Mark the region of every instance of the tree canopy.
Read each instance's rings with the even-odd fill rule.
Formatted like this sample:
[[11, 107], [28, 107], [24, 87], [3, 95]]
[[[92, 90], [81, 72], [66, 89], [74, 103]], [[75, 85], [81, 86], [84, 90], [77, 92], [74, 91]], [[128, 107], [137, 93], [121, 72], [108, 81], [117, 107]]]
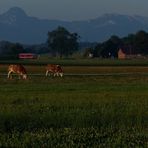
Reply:
[[23, 46], [19, 43], [13, 43], [6, 41], [2, 41], [0, 44], [0, 50], [2, 54], [12, 55], [16, 55], [24, 51], [24, 50]]
[[121, 47], [126, 47], [132, 49], [133, 52], [136, 53], [144, 55], [147, 55], [148, 53], [148, 33], [144, 32], [146, 31], [141, 30], [139, 31], [135, 34], [130, 34], [126, 37], [120, 38], [117, 36], [111, 36], [110, 39], [102, 43], [98, 43], [94, 49], [94, 56], [99, 56], [107, 58], [113, 56], [113, 57], [117, 57], [117, 54], [120, 47], [123, 48]]
[[49, 47], [51, 52], [54, 54], [59, 54], [61, 58], [64, 55], [68, 56], [69, 55], [73, 53], [73, 52], [78, 50], [78, 41], [77, 41], [79, 37], [77, 33], [71, 33], [63, 27], [61, 27], [59, 26], [58, 28], [50, 32], [48, 32], [48, 41], [47, 39], [48, 47]]

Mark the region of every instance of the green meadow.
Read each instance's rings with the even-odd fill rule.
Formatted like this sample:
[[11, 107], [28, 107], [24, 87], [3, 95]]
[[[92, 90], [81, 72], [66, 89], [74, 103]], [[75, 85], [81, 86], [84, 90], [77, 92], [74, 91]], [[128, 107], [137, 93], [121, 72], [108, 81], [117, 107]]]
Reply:
[[[114, 75], [102, 76], [104, 75], [96, 76], [68, 76], [66, 75], [62, 78], [56, 77], [34, 76], [30, 75], [27, 81], [19, 80], [15, 75], [13, 80], [8, 80], [3, 74], [0, 78], [0, 147], [66, 147], [70, 148], [85, 147], [147, 147], [148, 143], [148, 75]], [[130, 71], [130, 67], [127, 71], [133, 73], [136, 68]], [[65, 68], [66, 72], [72, 71], [67, 68]], [[35, 68], [33, 71], [41, 71]], [[42, 73], [44, 70], [42, 66]], [[100, 71], [103, 73], [104, 69]], [[5, 72], [5, 66], [3, 70]], [[108, 72], [112, 72], [112, 69]], [[141, 68], [139, 72], [142, 72]], [[121, 69], [119, 72], [123, 72]]]

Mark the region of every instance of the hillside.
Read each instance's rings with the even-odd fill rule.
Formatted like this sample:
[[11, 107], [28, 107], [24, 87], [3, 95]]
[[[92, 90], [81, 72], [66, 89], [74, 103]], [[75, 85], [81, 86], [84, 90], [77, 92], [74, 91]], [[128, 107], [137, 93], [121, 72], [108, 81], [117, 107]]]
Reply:
[[18, 42], [28, 44], [37, 44], [46, 42], [47, 38], [47, 32], [57, 28], [58, 26], [62, 26], [67, 28], [68, 30], [72, 32], [76, 32], [80, 35], [81, 39], [81, 41], [98, 42], [99, 42], [103, 41], [107, 39], [112, 35], [116, 35], [120, 37], [126, 36], [130, 33], [134, 33], [140, 30], [143, 30], [148, 31], [148, 19], [147, 17], [139, 16], [132, 16], [117, 14], [105, 14], [97, 18], [88, 20], [76, 21], [67, 21], [55, 20], [39, 19], [35, 17], [28, 16], [25, 12], [25, 11], [18, 7], [13, 7], [6, 12], [0, 15], [0, 40], [5, 40], [13, 42]]

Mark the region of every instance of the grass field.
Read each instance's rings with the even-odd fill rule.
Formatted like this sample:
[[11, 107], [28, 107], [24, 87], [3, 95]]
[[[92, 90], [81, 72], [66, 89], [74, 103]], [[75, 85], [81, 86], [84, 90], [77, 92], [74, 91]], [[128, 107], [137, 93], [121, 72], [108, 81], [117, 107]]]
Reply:
[[[95, 60], [88, 64], [86, 60], [80, 60], [77, 64], [73, 63], [71, 67], [65, 60], [62, 65], [65, 75], [63, 78], [51, 77], [45, 77], [45, 65], [40, 62], [37, 64], [28, 64], [24, 62], [29, 77], [26, 81], [20, 80], [15, 75], [13, 80], [7, 80], [7, 71], [8, 63], [4, 65], [0, 64], [0, 147], [71, 147], [140, 147], [147, 147], [148, 143], [148, 69], [146, 61], [142, 62], [138, 61], [137, 67], [133, 61], [113, 61], [109, 62], [105, 61], [101, 64], [101, 63], [94, 64]], [[67, 75], [72, 73], [73, 74], [102, 74], [97, 76], [87, 76], [81, 75], [77, 76]], [[31, 74], [41, 74], [35, 76]]]
[[[61, 65], [63, 69], [65, 75], [66, 74], [118, 74], [122, 73], [137, 74], [143, 74], [148, 75], [148, 66], [65, 66]], [[25, 69], [26, 68], [28, 75], [35, 74], [45, 75], [46, 69], [46, 65], [24, 65]], [[3, 65], [2, 63], [0, 66], [0, 75], [4, 75], [3, 74], [7, 75], [7, 72], [8, 64]]]
[[31, 60], [32, 59], [22, 60], [1, 60], [0, 58], [0, 64], [5, 64], [16, 63], [20, 63], [24, 65], [45, 65], [49, 63], [58, 64], [62, 65], [63, 66], [117, 66], [115, 67], [120, 66], [148, 66], [148, 58], [144, 59], [128, 59], [124, 60], [114, 59], [102, 59], [98, 58], [90, 59], [69, 58], [57, 58], [43, 57], [41, 56], [40, 58]]
[[[8, 80], [4, 74], [0, 78], [0, 147], [77, 147], [143, 147], [147, 147], [148, 143], [148, 83], [148, 76], [144, 75], [129, 75], [91, 76], [64, 76], [63, 78], [59, 78], [39, 76], [30, 76], [27, 81], [20, 80], [16, 77], [12, 80]], [[98, 73], [109, 73], [128, 72], [133, 73], [137, 72], [144, 73], [148, 71], [147, 67], [95, 67], [70, 67], [66, 66], [63, 70], [67, 73], [85, 73], [89, 72]], [[44, 66], [26, 66], [28, 73], [44, 73]], [[1, 67], [1, 73], [6, 73], [7, 65]]]

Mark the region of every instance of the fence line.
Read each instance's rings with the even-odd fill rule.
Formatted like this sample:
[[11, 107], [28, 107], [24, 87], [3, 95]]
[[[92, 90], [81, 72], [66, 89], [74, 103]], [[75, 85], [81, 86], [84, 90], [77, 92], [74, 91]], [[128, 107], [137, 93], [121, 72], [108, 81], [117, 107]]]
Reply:
[[[65, 73], [64, 76], [125, 76], [132, 75], [147, 76], [148, 74], [148, 73], [142, 73], [138, 72], [140, 73]], [[45, 74], [41, 73], [34, 73], [30, 74], [26, 74], [29, 76], [45, 76]], [[7, 74], [5, 73], [0, 73], [0, 76], [7, 76]], [[18, 74], [14, 74], [12, 75], [16, 75]]]

